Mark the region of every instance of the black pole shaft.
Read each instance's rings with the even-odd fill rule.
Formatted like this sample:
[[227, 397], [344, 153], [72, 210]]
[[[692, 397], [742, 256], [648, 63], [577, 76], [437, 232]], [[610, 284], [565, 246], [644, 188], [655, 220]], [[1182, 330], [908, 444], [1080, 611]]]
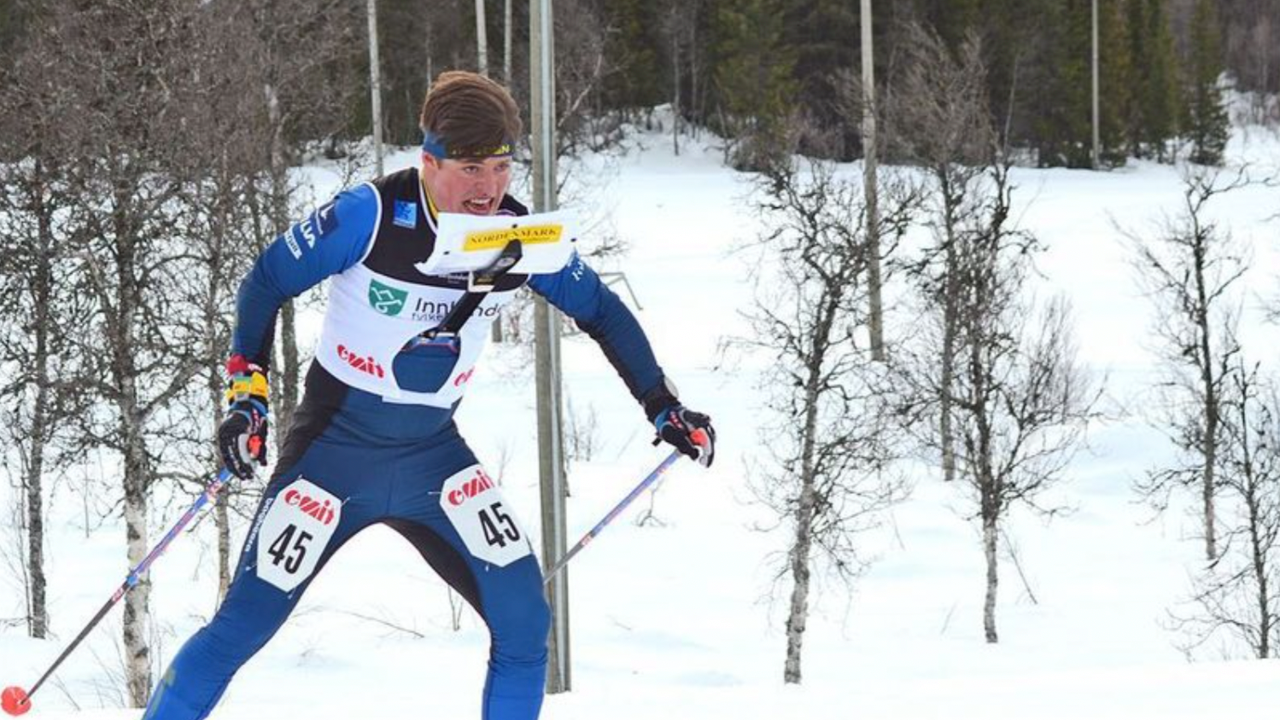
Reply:
[[42, 685], [113, 607], [126, 593], [130, 584], [126, 581], [102, 607], [71, 643], [64, 650], [61, 654], [28, 692], [26, 697], [30, 698]]

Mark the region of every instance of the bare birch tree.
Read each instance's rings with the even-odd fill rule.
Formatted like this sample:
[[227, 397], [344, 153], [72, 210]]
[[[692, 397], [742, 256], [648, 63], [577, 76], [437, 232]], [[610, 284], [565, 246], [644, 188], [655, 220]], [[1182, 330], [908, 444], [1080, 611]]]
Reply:
[[25, 594], [27, 632], [34, 638], [46, 638], [49, 622], [44, 554], [45, 478], [79, 457], [66, 422], [84, 411], [84, 399], [75, 382], [74, 358], [67, 355], [69, 337], [80, 332], [86, 313], [84, 295], [69, 272], [70, 248], [66, 218], [66, 166], [68, 159], [59, 131], [59, 115], [73, 111], [57, 83], [49, 82], [46, 57], [53, 50], [43, 32], [29, 35], [0, 82], [0, 264], [0, 364], [13, 369], [0, 382], [0, 439], [18, 455], [25, 550], [22, 578]]
[[[77, 335], [75, 353], [84, 368], [84, 385], [101, 401], [96, 411], [81, 418], [84, 438], [122, 457], [123, 502], [129, 566], [138, 565], [148, 548], [149, 493], [164, 471], [166, 446], [156, 440], [156, 433], [169, 422], [168, 409], [173, 398], [186, 387], [200, 365], [191, 350], [200, 342], [199, 321], [179, 299], [191, 273], [198, 270], [180, 241], [189, 218], [178, 199], [182, 155], [188, 143], [208, 141], [187, 134], [189, 114], [201, 112], [193, 90], [199, 86], [198, 68], [185, 61], [185, 50], [196, 41], [195, 5], [175, 0], [159, 3], [139, 0], [107, 0], [89, 5], [70, 2], [50, 13], [51, 31], [59, 45], [77, 51], [57, 54], [58, 81], [78, 108], [60, 117], [68, 144], [77, 150], [68, 168], [67, 221], [76, 238], [77, 268], [94, 303], [94, 314]], [[126, 596], [122, 631], [127, 697], [134, 706], [145, 705], [152, 685], [149, 637], [149, 581], [144, 579]]]
[[1138, 487], [1161, 511], [1167, 506], [1171, 492], [1177, 488], [1198, 488], [1206, 562], [1218, 557], [1216, 506], [1218, 451], [1222, 431], [1221, 410], [1223, 388], [1233, 357], [1240, 351], [1233, 330], [1236, 299], [1232, 289], [1248, 267], [1247, 253], [1209, 216], [1208, 207], [1213, 199], [1249, 183], [1243, 169], [1229, 172], [1190, 166], [1183, 174], [1182, 210], [1175, 218], [1165, 218], [1150, 237], [1126, 230], [1133, 252], [1132, 262], [1137, 280], [1152, 302], [1154, 313], [1152, 331], [1164, 376], [1159, 385], [1161, 421], [1182, 455], [1177, 465], [1151, 470]]
[[[974, 508], [971, 518], [980, 523], [986, 575], [982, 622], [987, 643], [999, 642], [996, 618], [999, 580], [999, 541], [1016, 505], [1051, 514], [1057, 511], [1039, 501], [1044, 492], [1061, 480], [1068, 463], [1081, 444], [1099, 394], [1078, 360], [1067, 300], [1057, 297], [1037, 308], [1025, 287], [1036, 240], [1011, 224], [1012, 196], [1008, 162], [1002, 159], [983, 169], [984, 176], [970, 185], [965, 216], [954, 225], [951, 244], [955, 324], [937, 310], [938, 296], [924, 289], [925, 316], [903, 362], [917, 400], [932, 415], [945, 403], [953, 413], [956, 471], [963, 478]], [[948, 381], [935, 350], [948, 333], [954, 333], [953, 371]], [[925, 436], [926, 445], [947, 440], [932, 434]]]
[[[754, 492], [788, 530], [787, 551], [776, 579], [790, 584], [784, 681], [801, 683], [801, 659], [815, 571], [829, 572], [841, 582], [851, 586], [868, 562], [858, 550], [857, 536], [876, 525], [880, 513], [903, 496], [906, 488], [889, 467], [899, 450], [891, 376], [871, 360], [870, 348], [865, 346], [867, 243], [860, 216], [863, 209], [860, 186], [836, 177], [833, 165], [814, 162], [805, 173], [790, 165], [775, 167], [759, 181], [757, 207], [767, 231], [760, 245], [761, 261], [753, 264], [758, 295], [748, 314], [754, 337], [738, 343], [769, 355], [770, 362], [760, 382], [770, 420], [760, 433], [768, 457], [767, 468], [752, 480]], [[911, 204], [903, 202], [895, 212], [909, 215]]]
[[[199, 44], [188, 48], [189, 61], [201, 65], [202, 85], [197, 89], [202, 107], [209, 109], [188, 121], [200, 135], [219, 138], [219, 142], [192, 148], [187, 157], [190, 166], [181, 201], [192, 210], [189, 249], [201, 271], [187, 286], [187, 302], [199, 310], [203, 334], [199, 348], [204, 384], [203, 393], [190, 393], [192, 421], [179, 429], [191, 435], [174, 439], [190, 444], [189, 482], [196, 492], [220, 463], [212, 441], [226, 412], [224, 364], [228, 354], [239, 279], [246, 273], [261, 244], [250, 200], [271, 168], [262, 151], [262, 125], [244, 121], [261, 107], [253, 82], [260, 69], [247, 62], [242, 52], [244, 19], [206, 7]], [[230, 518], [233, 507], [244, 517], [253, 511], [244, 501], [255, 492], [233, 483], [219, 494], [214, 510], [217, 542], [219, 602], [229, 586], [233, 569]]]
[[[297, 185], [290, 180], [289, 169], [297, 155], [296, 140], [301, 137], [322, 137], [337, 132], [345, 123], [342, 110], [360, 86], [353, 78], [335, 72], [334, 67], [353, 67], [352, 58], [365, 48], [363, 18], [355, 4], [339, 0], [249, 0], [245, 2], [214, 0], [225, 12], [243, 19], [247, 26], [241, 28], [240, 47], [242, 57], [258, 72], [247, 87], [262, 89], [260, 104], [251, 117], [257, 122], [268, 166], [266, 201], [257, 216], [260, 222], [257, 235], [264, 244], [287, 229], [299, 207], [293, 200]], [[279, 316], [280, 367], [273, 367], [272, 427], [289, 428], [300, 395], [301, 361], [297, 340], [295, 300], [283, 304]], [[277, 450], [283, 445], [285, 433], [275, 432]], [[256, 194], [250, 199], [257, 204]]]
[[[989, 115], [981, 44], [975, 34], [968, 35], [954, 56], [940, 37], [916, 24], [906, 25], [901, 32], [904, 39], [899, 77], [886, 84], [883, 101], [887, 118], [882, 127], [890, 151], [904, 160], [919, 164], [933, 180], [927, 224], [934, 238], [933, 246], [910, 271], [926, 294], [940, 310], [943, 330], [938, 347], [940, 374], [937, 384], [938, 409], [936, 420], [944, 481], [954, 479], [957, 470], [951, 386], [955, 378], [959, 331], [958, 236], [962, 222], [975, 211], [975, 205], [983, 201], [977, 188], [984, 182], [983, 175], [997, 149], [998, 136]], [[843, 93], [848, 108], [862, 110], [860, 84], [853, 75], [845, 76]]]
[[1273, 380], [1263, 377], [1259, 366], [1247, 367], [1237, 355], [1223, 388], [1218, 480], [1222, 503], [1218, 517], [1222, 532], [1219, 556], [1196, 578], [1191, 614], [1174, 615], [1176, 626], [1188, 635], [1187, 652], [1221, 636], [1244, 644], [1251, 656], [1261, 659], [1275, 657], [1280, 646], [1280, 395]]

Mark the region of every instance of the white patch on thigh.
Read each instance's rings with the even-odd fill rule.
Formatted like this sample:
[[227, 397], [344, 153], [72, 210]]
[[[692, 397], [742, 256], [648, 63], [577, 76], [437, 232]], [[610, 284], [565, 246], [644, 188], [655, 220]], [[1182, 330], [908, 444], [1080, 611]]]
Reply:
[[477, 558], [494, 565], [504, 567], [533, 553], [526, 534], [502, 494], [500, 488], [478, 463], [457, 473], [445, 480], [440, 495], [440, 505], [470, 553]]
[[258, 537], [256, 573], [263, 580], [286, 592], [290, 592], [311, 576], [340, 522], [342, 501], [301, 476], [280, 491], [270, 502], [270, 506], [262, 519]]

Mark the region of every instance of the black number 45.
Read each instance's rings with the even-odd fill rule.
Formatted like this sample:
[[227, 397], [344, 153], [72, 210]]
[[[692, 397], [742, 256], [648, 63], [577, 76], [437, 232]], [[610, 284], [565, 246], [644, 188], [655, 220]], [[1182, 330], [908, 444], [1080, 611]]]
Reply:
[[518, 528], [511, 516], [503, 512], [501, 502], [495, 502], [486, 509], [479, 510], [479, 517], [485, 540], [489, 545], [504, 548], [508, 542], [515, 542], [520, 540], [521, 536]]
[[[273, 559], [273, 564], [278, 566], [283, 562], [285, 571], [291, 574], [296, 573], [302, 563], [307, 551], [306, 545], [313, 537], [309, 532], [299, 531], [295, 525], [290, 524], [285, 530], [271, 545], [268, 552]], [[298, 536], [294, 540], [295, 531]]]

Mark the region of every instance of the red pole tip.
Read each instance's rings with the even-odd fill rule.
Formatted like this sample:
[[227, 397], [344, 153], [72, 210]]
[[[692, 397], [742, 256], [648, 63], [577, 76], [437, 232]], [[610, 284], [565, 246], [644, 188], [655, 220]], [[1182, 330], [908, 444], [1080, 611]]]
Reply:
[[31, 704], [27, 692], [19, 687], [13, 686], [4, 689], [0, 694], [0, 707], [8, 714], [12, 716], [20, 716], [30, 710]]

